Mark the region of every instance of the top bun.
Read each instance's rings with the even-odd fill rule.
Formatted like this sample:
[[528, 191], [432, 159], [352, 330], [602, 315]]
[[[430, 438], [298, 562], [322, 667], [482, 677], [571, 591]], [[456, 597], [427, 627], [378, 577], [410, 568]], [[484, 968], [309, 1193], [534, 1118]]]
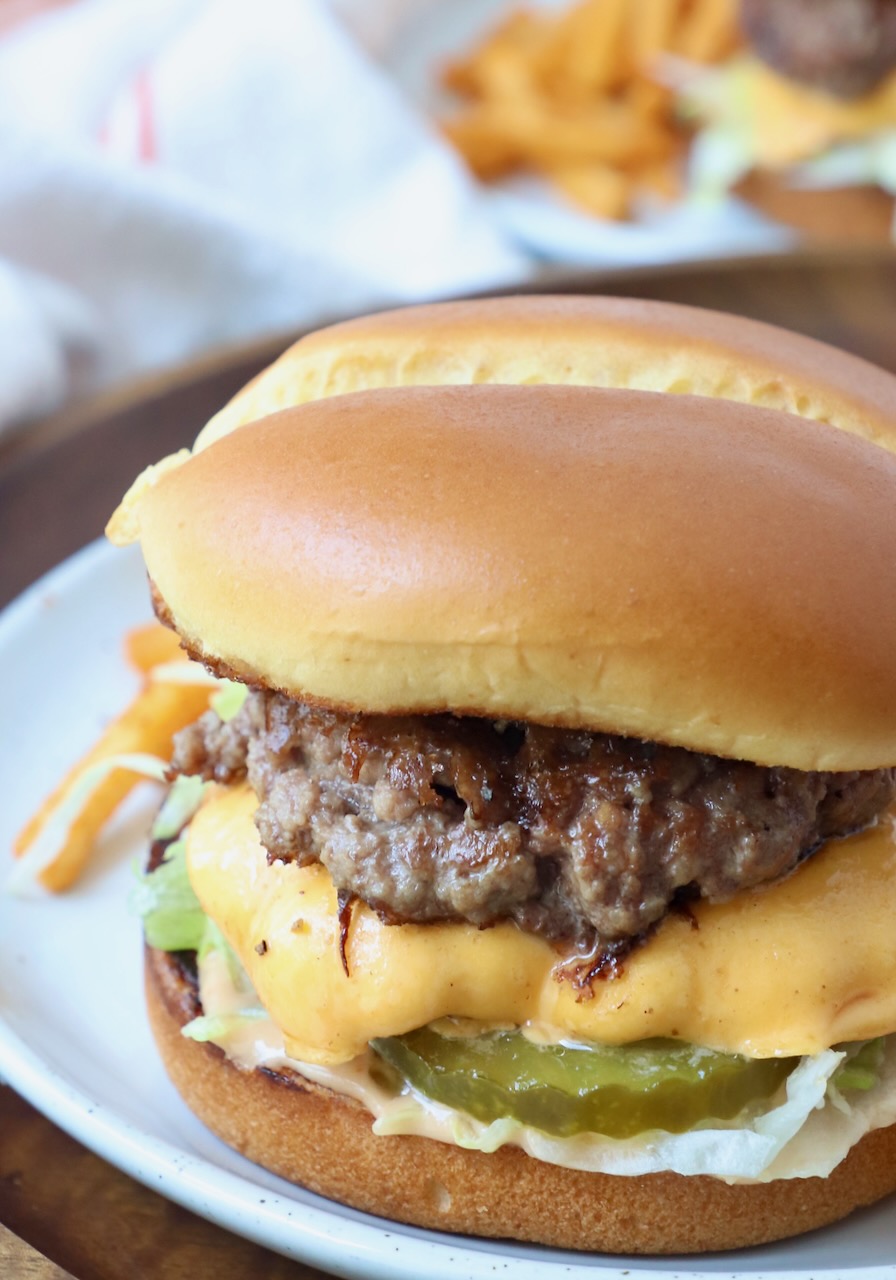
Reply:
[[[287, 407], [342, 394], [382, 387], [494, 383], [603, 386], [705, 396], [772, 408], [833, 425], [896, 450], [896, 378], [858, 358], [799, 335], [731, 315], [671, 304], [605, 297], [523, 296], [407, 308], [341, 323], [305, 336], [237, 395], [201, 432], [194, 447], [198, 452], [235, 429]], [[136, 510], [144, 494], [164, 474], [190, 457], [186, 450], [141, 473], [108, 523], [107, 535], [119, 545], [137, 538]]]
[[896, 764], [896, 456], [853, 435], [778, 412], [707, 398], [581, 388], [480, 386], [386, 390], [343, 396], [289, 409], [221, 438], [145, 490], [136, 513], [144, 556], [161, 605], [194, 653], [218, 668], [309, 701], [379, 712], [460, 712], [609, 731], [772, 765], [845, 771]]
[[195, 445], [199, 450], [239, 426], [289, 406], [344, 393], [391, 386], [497, 383], [517, 385], [550, 384], [599, 386], [707, 396], [778, 409], [834, 425], [896, 449], [896, 378], [859, 358], [800, 335], [732, 315], [672, 304], [610, 297], [526, 296], [420, 306], [376, 314], [327, 327], [302, 338], [218, 413], [201, 432]]

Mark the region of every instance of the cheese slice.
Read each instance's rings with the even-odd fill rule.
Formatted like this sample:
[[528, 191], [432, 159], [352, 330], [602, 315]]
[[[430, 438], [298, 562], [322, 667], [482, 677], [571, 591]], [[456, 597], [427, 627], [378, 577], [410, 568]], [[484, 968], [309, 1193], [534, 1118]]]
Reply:
[[647, 943], [630, 954], [617, 978], [595, 982], [591, 999], [557, 978], [558, 953], [549, 943], [506, 922], [484, 930], [462, 923], [386, 926], [363, 904], [355, 903], [345, 947], [348, 975], [343, 968], [334, 886], [323, 866], [268, 865], [252, 819], [257, 801], [248, 787], [214, 788], [191, 824], [187, 840], [188, 874], [203, 908], [215, 920], [243, 962], [263, 1005], [282, 1029], [288, 1054], [309, 1063], [336, 1064], [355, 1058], [372, 1038], [400, 1034], [444, 1016], [549, 1028], [564, 1036], [616, 1044], [665, 1035], [721, 1050], [760, 1057], [813, 1054], [840, 1042], [872, 1038], [896, 1030], [896, 806], [866, 831], [828, 844], [786, 880], [723, 904], [697, 903], [693, 920], [670, 915]]
[[754, 58], [742, 58], [733, 65], [734, 74], [740, 78], [740, 93], [730, 106], [747, 132], [751, 157], [756, 167], [778, 169], [807, 160], [838, 144], [859, 140], [896, 127], [896, 73], [892, 74], [871, 92], [856, 99], [839, 98], [788, 79]]
[[756, 111], [750, 123], [756, 140], [756, 161], [758, 165], [774, 168], [809, 158], [836, 144], [866, 137], [879, 131], [896, 127], [896, 75], [891, 76], [874, 92], [856, 100], [842, 100], [790, 82], [758, 64], [752, 101]]

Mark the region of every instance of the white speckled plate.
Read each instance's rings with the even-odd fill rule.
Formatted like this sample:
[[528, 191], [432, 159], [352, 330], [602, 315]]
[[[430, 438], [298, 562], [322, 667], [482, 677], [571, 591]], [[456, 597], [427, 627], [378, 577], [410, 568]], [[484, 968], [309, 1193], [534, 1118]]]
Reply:
[[[79, 1140], [144, 1183], [219, 1224], [276, 1250], [343, 1276], [378, 1277], [552, 1280], [556, 1277], [632, 1277], [636, 1280], [734, 1276], [752, 1280], [830, 1280], [842, 1276], [860, 1280], [896, 1276], [896, 1215], [891, 1201], [846, 1223], [782, 1246], [696, 1259], [614, 1259], [440, 1235], [384, 1222], [327, 1202], [264, 1173], [220, 1144], [190, 1114], [164, 1076], [142, 1014], [140, 929], [126, 908], [131, 872], [155, 799], [148, 788], [106, 832], [95, 864], [80, 886], [63, 898], [0, 896], [0, 1073], [38, 1108]], [[97, 544], [86, 549], [43, 579], [0, 617], [0, 680], [2, 687], [0, 878], [7, 878], [12, 836], [69, 764], [93, 741], [104, 719], [126, 703], [134, 683], [120, 657], [122, 633], [149, 614], [139, 557]]]

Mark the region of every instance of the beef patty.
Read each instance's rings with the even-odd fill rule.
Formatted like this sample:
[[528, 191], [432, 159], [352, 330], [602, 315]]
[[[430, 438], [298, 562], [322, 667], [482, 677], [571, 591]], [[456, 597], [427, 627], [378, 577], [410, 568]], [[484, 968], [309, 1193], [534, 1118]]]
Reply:
[[896, 65], [896, 0], [741, 0], [741, 22], [746, 34], [761, 58], [784, 75], [831, 94], [849, 98], [871, 92]]
[[894, 795], [896, 770], [849, 773], [802, 772], [717, 758], [677, 748], [601, 734], [446, 715], [402, 717], [340, 714], [298, 703], [278, 694], [251, 692], [238, 715], [225, 724], [211, 711], [177, 737], [172, 769], [225, 783], [247, 778], [261, 800], [255, 821], [271, 860], [323, 863], [339, 889], [365, 901], [390, 923], [462, 918], [482, 927], [508, 917], [526, 930], [586, 947], [613, 948], [641, 935], [683, 895], [725, 900], [739, 891], [783, 876], [825, 839], [867, 825]]

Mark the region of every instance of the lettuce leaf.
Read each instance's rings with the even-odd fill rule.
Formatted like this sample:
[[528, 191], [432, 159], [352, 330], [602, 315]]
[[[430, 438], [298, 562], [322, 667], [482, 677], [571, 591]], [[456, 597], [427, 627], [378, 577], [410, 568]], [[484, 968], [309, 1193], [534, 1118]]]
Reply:
[[200, 806], [207, 785], [200, 777], [178, 776], [170, 788], [151, 828], [152, 840], [171, 840], [183, 831]]
[[182, 1035], [197, 1042], [213, 1043], [223, 1047], [248, 1023], [268, 1018], [266, 1012], [259, 1006], [235, 1013], [216, 1015], [218, 1016], [202, 1015], [194, 1019], [182, 1028]]
[[181, 839], [170, 845], [161, 864], [154, 871], [140, 873], [138, 882], [130, 896], [130, 908], [142, 919], [145, 936], [150, 946], [167, 951], [193, 950], [198, 951], [203, 942], [209, 922], [196, 897], [187, 875], [184, 841]]
[[248, 690], [247, 686], [234, 681], [224, 679], [219, 681], [219, 690], [212, 696], [210, 705], [221, 721], [226, 723], [234, 718], [242, 707], [248, 695]]

